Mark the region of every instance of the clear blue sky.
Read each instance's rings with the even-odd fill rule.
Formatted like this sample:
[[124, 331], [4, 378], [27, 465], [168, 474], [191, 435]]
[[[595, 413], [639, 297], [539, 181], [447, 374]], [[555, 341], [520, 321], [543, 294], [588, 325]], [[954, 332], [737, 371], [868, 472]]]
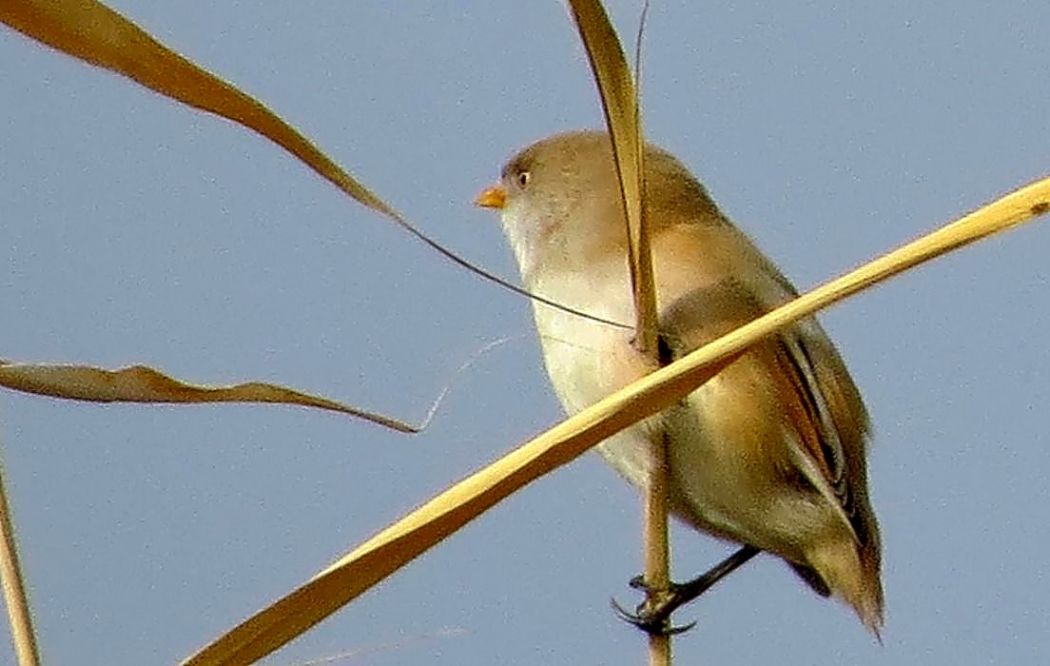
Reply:
[[[412, 439], [336, 416], [289, 408], [95, 406], [10, 394], [0, 395], [0, 437], [44, 654], [54, 664], [170, 664], [286, 591], [408, 509], [561, 418], [541, 368], [527, 303], [449, 264], [383, 219], [353, 203], [273, 146], [232, 124], [190, 110], [0, 29], [0, 304], [0, 357], [23, 360], [155, 365], [181, 377], [217, 383], [264, 377], [406, 418], [418, 419], [455, 368], [488, 340], [522, 336], [488, 355], [458, 382], [429, 431]], [[646, 43], [644, 108], [649, 137], [675, 152], [706, 182], [714, 196], [802, 288], [812, 286], [1050, 170], [1050, 3], [1032, 2], [722, 3], [655, 1]], [[1044, 221], [937, 262], [824, 315], [867, 399], [875, 424], [871, 487], [884, 530], [887, 625], [879, 648], [844, 607], [815, 597], [779, 562], [763, 558], [680, 615], [700, 625], [675, 643], [679, 663], [1018, 664], [1050, 660], [1049, 486], [1050, 230]], [[511, 277], [516, 271], [496, 220], [470, 202], [516, 148], [553, 131], [600, 124], [600, 111], [575, 33], [560, 3], [484, 2], [451, 9], [438, 3], [281, 3], [124, 0], [112, 4], [173, 47], [269, 104], [427, 232], [490, 269]], [[624, 583], [641, 568], [636, 494], [591, 455], [517, 494], [271, 660], [278, 665], [405, 640], [347, 664], [638, 664], [644, 660], [644, 640], [609, 612], [609, 596], [635, 603]], [[674, 534], [674, 570], [681, 579], [715, 562], [728, 547], [681, 529]], [[621, 29], [633, 36], [638, 3], [613, 2], [610, 9]], [[463, 633], [414, 643], [414, 638], [449, 628]]]

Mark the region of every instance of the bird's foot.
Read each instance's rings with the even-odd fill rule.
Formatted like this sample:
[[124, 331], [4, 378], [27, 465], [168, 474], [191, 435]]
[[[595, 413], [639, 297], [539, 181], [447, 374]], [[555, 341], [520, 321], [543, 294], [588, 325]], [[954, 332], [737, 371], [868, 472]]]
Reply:
[[671, 582], [665, 587], [658, 589], [651, 586], [640, 575], [633, 578], [629, 583], [630, 587], [644, 591], [646, 595], [646, 600], [637, 606], [634, 613], [628, 612], [613, 599], [612, 604], [614, 609], [621, 618], [652, 635], [672, 635], [682, 633], [692, 628], [697, 622], [675, 627], [670, 621], [671, 614], [681, 606], [697, 598], [730, 573], [754, 557], [760, 551], [752, 546], [744, 546], [700, 576], [681, 584]]
[[627, 611], [614, 599], [610, 600], [614, 610], [621, 619], [652, 635], [663, 635], [667, 636], [679, 634], [691, 629], [696, 625], [696, 621], [680, 626], [673, 626], [670, 622], [670, 616], [679, 607], [692, 599], [681, 596], [680, 586], [671, 582], [667, 587], [658, 589], [649, 585], [639, 574], [630, 580], [629, 586], [634, 589], [644, 591], [647, 599], [637, 606], [634, 613]]

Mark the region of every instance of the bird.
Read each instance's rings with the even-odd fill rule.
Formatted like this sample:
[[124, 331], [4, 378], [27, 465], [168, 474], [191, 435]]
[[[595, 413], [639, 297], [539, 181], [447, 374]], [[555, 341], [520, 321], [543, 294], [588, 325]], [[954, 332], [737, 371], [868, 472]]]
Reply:
[[[598, 444], [598, 452], [630, 483], [644, 490], [649, 474], [653, 437], [666, 437], [669, 512], [699, 532], [742, 545], [729, 570], [761, 551], [782, 558], [818, 595], [836, 597], [852, 608], [865, 627], [878, 639], [884, 610], [879, 527], [869, 496], [867, 462], [871, 426], [865, 404], [839, 353], [815, 317], [799, 321], [753, 347], [680, 402]], [[610, 135], [598, 129], [555, 134], [523, 148], [503, 166], [498, 184], [485, 188], [474, 201], [477, 206], [498, 210], [525, 289], [533, 295], [533, 315], [549, 380], [566, 413], [573, 415], [655, 369], [653, 361], [634, 347], [634, 312], [625, 217]], [[657, 300], [657, 334], [660, 363], [669, 363], [796, 297], [798, 291], [769, 258], [719, 208], [705, 188], [675, 156], [653, 144], [644, 145], [643, 189]], [[634, 616], [640, 625], [652, 630], [652, 618]]]

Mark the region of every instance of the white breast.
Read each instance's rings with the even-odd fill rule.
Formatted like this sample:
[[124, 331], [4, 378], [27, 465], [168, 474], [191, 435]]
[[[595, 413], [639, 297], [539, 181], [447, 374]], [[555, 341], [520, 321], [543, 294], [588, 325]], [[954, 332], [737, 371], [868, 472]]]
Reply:
[[[633, 349], [634, 307], [626, 261], [616, 258], [604, 263], [588, 265], [586, 273], [566, 271], [544, 273], [545, 279], [529, 280], [529, 289], [556, 302], [596, 316], [625, 324], [623, 328], [591, 321], [538, 302], [534, 302], [534, 314], [550, 380], [567, 413], [575, 414], [652, 371], [653, 363]], [[673, 512], [691, 524], [719, 533], [736, 533], [741, 531], [735, 520], [718, 509], [726, 495], [725, 486], [738, 481], [733, 473], [721, 479], [725, 466], [697, 464], [701, 461], [719, 460], [725, 456], [718, 441], [712, 441], [697, 419], [682, 420], [689, 432], [677, 428], [671, 465], [679, 470], [672, 473], [669, 490]], [[649, 477], [653, 431], [659, 427], [662, 436], [664, 425], [652, 417], [606, 440], [596, 448], [608, 463], [636, 487], [645, 488]], [[690, 396], [684, 409], [704, 413], [706, 402], [726, 399], [725, 386], [716, 378]], [[665, 282], [661, 293], [671, 293], [674, 286]]]
[[[624, 328], [592, 321], [538, 302], [534, 302], [534, 314], [549, 377], [556, 393], [568, 414], [575, 414], [642, 376], [651, 368], [632, 347], [634, 308], [626, 262], [617, 258], [606, 265], [590, 265], [585, 276], [579, 272], [559, 272], [530, 282], [529, 289], [554, 301], [601, 318], [622, 323]], [[601, 443], [598, 449], [605, 459], [635, 486], [645, 487], [649, 465], [648, 423], [644, 421]]]

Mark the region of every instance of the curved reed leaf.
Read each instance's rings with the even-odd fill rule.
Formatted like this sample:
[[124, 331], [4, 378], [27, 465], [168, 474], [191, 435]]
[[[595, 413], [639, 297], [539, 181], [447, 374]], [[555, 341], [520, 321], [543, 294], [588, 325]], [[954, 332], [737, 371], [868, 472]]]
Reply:
[[93, 402], [163, 403], [272, 403], [308, 407], [347, 414], [404, 433], [418, 433], [426, 424], [416, 426], [373, 412], [357, 408], [332, 400], [270, 383], [253, 382], [217, 387], [184, 383], [149, 367], [138, 365], [114, 370], [78, 365], [16, 364], [0, 360], [0, 386], [22, 392], [59, 398]]
[[145, 87], [195, 108], [215, 114], [241, 124], [277, 144], [357, 201], [382, 214], [401, 220], [395, 211], [336, 164], [300, 133], [255, 99], [166, 47], [129, 20], [95, 0], [5, 0], [0, 6], [0, 20], [22, 33], [69, 55], [130, 78]]
[[4, 0], [0, 5], [0, 21], [30, 37], [72, 56], [123, 75], [154, 91], [198, 109], [212, 113], [241, 124], [277, 144], [353, 199], [386, 217], [429, 247], [456, 264], [512, 292], [583, 317], [614, 324], [530, 293], [513, 283], [470, 262], [429, 237], [340, 167], [304, 136], [258, 101], [164, 46], [136, 25], [96, 0]]
[[614, 153], [627, 219], [631, 252], [630, 262], [636, 314], [636, 344], [643, 352], [656, 354], [656, 298], [649, 238], [643, 219], [643, 140], [636, 88], [620, 42], [601, 3], [597, 0], [570, 0], [569, 5], [581, 38], [585, 46], [601, 100], [606, 122], [612, 138]]

